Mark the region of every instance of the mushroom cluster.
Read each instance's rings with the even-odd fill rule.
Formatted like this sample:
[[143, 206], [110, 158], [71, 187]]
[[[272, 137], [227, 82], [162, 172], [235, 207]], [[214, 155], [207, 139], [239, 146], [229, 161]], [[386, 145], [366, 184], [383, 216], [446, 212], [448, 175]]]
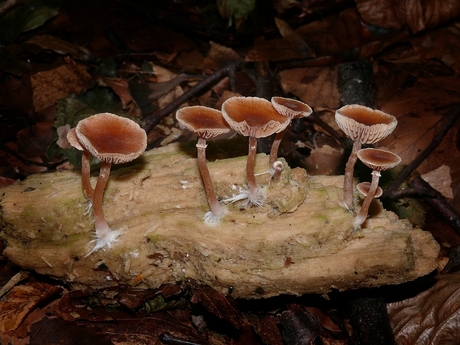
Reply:
[[312, 113], [312, 109], [303, 102], [281, 97], [273, 97], [271, 102], [259, 97], [231, 97], [222, 104], [222, 111], [217, 110], [202, 106], [193, 106], [181, 108], [176, 114], [177, 120], [187, 129], [197, 134], [198, 138], [197, 148], [198, 154], [198, 164], [211, 211], [205, 214], [204, 219], [207, 224], [216, 224], [224, 214], [224, 208], [219, 202], [215, 194], [211, 179], [206, 164], [205, 152], [206, 140], [227, 132], [233, 129], [238, 133], [249, 138], [249, 144], [246, 168], [246, 177], [248, 188], [240, 194], [223, 201], [233, 202], [245, 199], [245, 205], [260, 207], [264, 204], [265, 199], [257, 183], [255, 175], [255, 167], [257, 148], [257, 139], [269, 136], [278, 133], [271, 148], [268, 171], [276, 182], [284, 167], [282, 162], [278, 160], [278, 149], [285, 130], [293, 118], [306, 117]]
[[[109, 227], [105, 218], [103, 208], [103, 195], [109, 177], [112, 164], [126, 163], [137, 158], [146, 150], [147, 138], [145, 131], [136, 123], [132, 120], [109, 113], [101, 113], [89, 117], [79, 122], [76, 127], [70, 130], [67, 136], [69, 143], [79, 150], [83, 151], [82, 160], [82, 185], [84, 193], [92, 206], [95, 228], [95, 245], [88, 255], [100, 249], [111, 248], [120, 234], [120, 230], [113, 231]], [[100, 171], [95, 188], [90, 185], [90, 163], [91, 155], [101, 161]]]
[[337, 110], [335, 115], [335, 119], [338, 126], [347, 136], [353, 140], [353, 147], [345, 168], [343, 201], [346, 208], [352, 211], [354, 210], [353, 195], [353, 183], [354, 167], [357, 160], [357, 153], [361, 148], [363, 144], [373, 144], [383, 139], [393, 132], [398, 122], [395, 117], [382, 111], [373, 109], [362, 105], [353, 104], [351, 105], [346, 105]]
[[344, 205], [349, 211], [354, 211], [353, 194], [353, 184], [354, 166], [358, 158], [367, 166], [373, 169], [372, 176], [372, 182], [362, 182], [357, 185], [357, 190], [366, 197], [365, 198], [358, 213], [355, 218], [354, 229], [359, 228], [367, 219], [369, 207], [373, 199], [382, 195], [383, 191], [378, 185], [380, 175], [380, 171], [388, 170], [399, 164], [401, 159], [398, 155], [386, 150], [370, 148], [361, 149], [362, 145], [367, 144], [373, 144], [387, 137], [395, 129], [397, 122], [395, 117], [382, 111], [373, 109], [362, 105], [353, 104], [344, 106], [336, 111], [335, 119], [339, 127], [347, 136], [353, 140], [353, 147], [345, 168], [343, 200]]

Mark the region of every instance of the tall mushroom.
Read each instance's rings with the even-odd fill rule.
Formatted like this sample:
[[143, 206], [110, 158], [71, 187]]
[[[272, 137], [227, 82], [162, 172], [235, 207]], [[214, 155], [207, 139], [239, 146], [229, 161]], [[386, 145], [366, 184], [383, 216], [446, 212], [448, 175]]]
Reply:
[[273, 107], [270, 102], [262, 98], [256, 97], [233, 97], [226, 100], [222, 105], [222, 115], [227, 122], [234, 130], [243, 135], [249, 137], [249, 147], [246, 171], [247, 175], [248, 190], [247, 197], [248, 203], [254, 206], [262, 206], [264, 202], [264, 198], [261, 194], [255, 178], [255, 166], [257, 147], [257, 138], [266, 137], [274, 133], [278, 133], [282, 131], [289, 125], [290, 119], [279, 114]]
[[392, 152], [386, 150], [370, 148], [358, 150], [357, 157], [367, 166], [372, 169], [372, 180], [369, 189], [358, 214], [355, 219], [354, 227], [355, 229], [362, 225], [367, 218], [370, 204], [374, 198], [379, 188], [378, 183], [381, 175], [380, 172], [393, 168], [400, 163], [401, 159], [400, 157]]
[[[145, 131], [137, 124], [132, 120], [109, 113], [101, 113], [89, 117], [79, 122], [75, 129], [75, 135], [78, 141], [79, 145], [101, 161], [100, 171], [94, 191], [92, 199], [93, 205], [93, 212], [96, 235], [95, 238], [95, 245], [88, 255], [100, 249], [111, 248], [121, 231], [112, 231], [109, 227], [105, 218], [102, 205], [104, 192], [110, 173], [111, 165], [115, 164], [128, 162], [133, 160], [140, 156], [145, 150], [147, 143], [147, 137]], [[82, 177], [83, 181], [86, 179]]]
[[190, 106], [179, 109], [176, 113], [176, 118], [185, 128], [197, 134], [198, 138], [197, 146], [197, 158], [200, 172], [203, 182], [209, 206], [211, 211], [204, 215], [205, 224], [217, 224], [225, 212], [225, 208], [220, 204], [216, 196], [208, 168], [206, 162], [206, 140], [213, 138], [224, 133], [228, 133], [231, 129], [227, 122], [223, 119], [221, 111], [203, 106]]
[[[312, 114], [312, 110], [310, 106], [300, 101], [292, 99], [281, 97], [272, 97], [271, 102], [276, 111], [282, 115], [288, 117], [291, 121], [296, 118], [303, 118], [308, 116]], [[274, 181], [278, 181], [282, 169], [277, 169], [275, 165], [274, 165], [278, 158], [278, 152], [280, 144], [285, 133], [287, 129], [284, 129], [276, 134], [276, 135], [271, 148], [269, 162], [269, 171]]]
[[397, 121], [395, 117], [379, 110], [375, 110], [365, 106], [355, 104], [344, 106], [336, 111], [335, 115], [335, 119], [338, 125], [343, 132], [354, 141], [352, 151], [346, 164], [344, 182], [344, 192], [343, 199], [345, 207], [350, 210], [354, 210], [353, 203], [353, 180], [354, 168], [357, 158], [357, 153], [363, 144], [373, 144], [385, 138], [393, 131], [397, 124]]

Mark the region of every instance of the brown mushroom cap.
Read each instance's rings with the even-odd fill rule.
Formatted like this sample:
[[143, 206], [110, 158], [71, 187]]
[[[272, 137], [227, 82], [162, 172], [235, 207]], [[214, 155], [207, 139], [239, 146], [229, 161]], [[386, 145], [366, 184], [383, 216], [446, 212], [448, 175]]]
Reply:
[[222, 105], [222, 115], [227, 122], [234, 130], [243, 135], [257, 138], [266, 137], [274, 133], [278, 133], [286, 128], [290, 122], [289, 118], [281, 115], [276, 111], [268, 100], [257, 97], [233, 97], [226, 100]]
[[137, 158], [144, 152], [147, 144], [147, 137], [145, 131], [136, 123], [132, 120], [109, 113], [100, 113], [87, 118], [79, 122], [76, 128], [76, 135], [80, 144], [88, 150], [94, 156], [100, 160], [110, 163], [121, 163], [128, 162]]
[[[367, 195], [369, 192], [371, 185], [371, 183], [369, 182], [362, 182], [358, 184], [357, 185], [357, 189], [362, 195], [367, 196]], [[383, 193], [382, 187], [378, 186], [376, 192], [374, 196], [374, 198], [379, 198]]]
[[222, 134], [227, 133], [232, 129], [223, 118], [221, 111], [211, 108], [203, 106], [190, 106], [188, 107], [183, 107], [176, 112], [176, 117], [180, 124], [189, 130], [195, 133], [200, 137], [204, 139], [210, 139]]
[[67, 139], [71, 146], [81, 151], [83, 151], [84, 148], [83, 148], [78, 140], [76, 133], [76, 128], [72, 128], [67, 134]]
[[368, 167], [374, 170], [380, 171], [387, 170], [392, 168], [400, 163], [401, 159], [398, 155], [386, 150], [369, 148], [359, 150], [357, 154], [359, 159]]
[[304, 103], [300, 101], [292, 99], [281, 97], [272, 97], [271, 100], [272, 105], [278, 113], [291, 119], [298, 118], [306, 117], [310, 115], [312, 111], [311, 107]]
[[353, 104], [351, 105], [347, 105], [337, 110], [335, 114], [335, 120], [342, 131], [354, 141], [359, 141], [364, 144], [370, 144], [378, 142], [388, 136], [395, 128], [397, 124], [397, 121], [395, 117], [382, 111], [373, 109], [362, 105]]

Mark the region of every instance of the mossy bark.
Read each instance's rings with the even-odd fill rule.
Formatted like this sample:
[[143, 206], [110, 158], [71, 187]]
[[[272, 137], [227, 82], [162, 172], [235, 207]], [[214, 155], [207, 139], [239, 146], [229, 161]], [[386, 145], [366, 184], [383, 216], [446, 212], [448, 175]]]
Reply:
[[[286, 164], [279, 183], [269, 183], [269, 174], [260, 174], [256, 179], [267, 200], [262, 208], [244, 208], [241, 203], [227, 204], [227, 213], [216, 227], [204, 224], [203, 217], [208, 207], [195, 156], [194, 145], [173, 144], [163, 148], [151, 150], [131, 165], [113, 171], [104, 198], [105, 215], [111, 228], [123, 232], [114, 248], [97, 252], [85, 257], [91, 250], [94, 228], [81, 187], [81, 180], [79, 171], [66, 171], [32, 176], [19, 184], [2, 189], [0, 204], [2, 229], [0, 235], [8, 243], [4, 252], [12, 262], [22, 267], [69, 282], [76, 288], [97, 288], [126, 284], [142, 288], [151, 288], [192, 278], [227, 294], [231, 288], [233, 297], [259, 298], [283, 294], [325, 293], [335, 288], [341, 290], [401, 283], [426, 274], [435, 269], [439, 246], [428, 232], [413, 228], [407, 221], [398, 219], [396, 215], [383, 209], [377, 201], [373, 206], [372, 217], [365, 222], [362, 230], [352, 232], [354, 216], [341, 206], [343, 176], [308, 176], [302, 168], [290, 169]], [[208, 165], [219, 198], [230, 198], [244, 188], [246, 156], [216, 160]], [[256, 174], [268, 170], [268, 157], [260, 153], [257, 157]]]

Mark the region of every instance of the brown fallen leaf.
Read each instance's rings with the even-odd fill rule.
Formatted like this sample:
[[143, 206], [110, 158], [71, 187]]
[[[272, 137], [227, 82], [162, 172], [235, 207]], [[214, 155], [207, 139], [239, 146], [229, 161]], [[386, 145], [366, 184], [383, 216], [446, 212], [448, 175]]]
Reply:
[[434, 28], [455, 18], [460, 14], [460, 3], [456, 0], [436, 1], [438, 0], [406, 0], [402, 1], [384, 0], [356, 0], [357, 8], [364, 22], [384, 28], [399, 29], [408, 26], [413, 34], [428, 28]]
[[356, 25], [362, 21], [355, 7], [351, 7], [343, 11], [336, 15], [332, 15], [300, 27], [296, 31], [307, 43], [310, 48], [315, 52], [317, 56], [325, 56], [336, 55], [353, 49], [361, 46], [370, 41], [376, 40], [373, 34], [363, 25]]
[[302, 37], [297, 33], [284, 21], [275, 17], [275, 21], [282, 38], [276, 38], [269, 40], [260, 39], [256, 40], [254, 47], [249, 51], [245, 59], [247, 61], [255, 62], [256, 61], [274, 61], [298, 59], [313, 58], [315, 55]]
[[323, 109], [336, 109], [340, 106], [339, 92], [337, 84], [337, 66], [325, 66], [323, 67], [295, 68], [284, 70], [280, 72], [281, 85], [285, 93], [294, 95], [304, 102], [310, 105], [317, 112]]
[[33, 91], [33, 102], [35, 111], [39, 112], [55, 104], [57, 100], [65, 97], [73, 93], [77, 94], [85, 90], [90, 79], [91, 79], [91, 75], [87, 72], [86, 67], [80, 64], [64, 64], [51, 70], [38, 72], [30, 76], [31, 83]]
[[334, 148], [328, 145], [323, 146], [312, 149], [310, 155], [305, 158], [303, 162], [308, 173], [312, 175], [331, 175], [338, 172], [338, 169], [341, 165], [343, 152]]
[[387, 307], [397, 343], [400, 345], [455, 345], [460, 343], [460, 272], [455, 273], [440, 275], [436, 278], [436, 283], [430, 288], [414, 297], [397, 302], [389, 303]]
[[47, 35], [34, 35], [23, 44], [29, 45], [28, 44], [34, 45], [44, 50], [50, 50], [62, 55], [69, 55], [76, 59], [83, 60], [87, 60], [91, 55], [90, 51], [84, 47], [64, 40], [55, 36]]
[[135, 100], [133, 98], [130, 91], [128, 81], [123, 78], [114, 78], [102, 77], [98, 80], [100, 84], [109, 87], [117, 94], [121, 101], [122, 108], [127, 111], [128, 115], [131, 117], [138, 118], [142, 116], [141, 111]]
[[239, 58], [239, 54], [231, 48], [224, 46], [210, 40], [209, 45], [210, 43], [209, 57], [213, 60], [219, 65], [223, 65], [227, 63], [231, 60], [235, 60]]
[[191, 303], [200, 303], [211, 313], [221, 319], [226, 320], [232, 324], [238, 330], [241, 326], [241, 322], [242, 322], [240, 314], [236, 307], [232, 305], [231, 301], [221, 293], [208, 286], [203, 286], [198, 288], [194, 293], [191, 299]]
[[439, 192], [445, 197], [451, 199], [453, 198], [453, 194], [451, 186], [452, 181], [451, 179], [449, 166], [444, 164], [438, 168], [422, 175], [421, 176], [424, 180], [430, 184], [433, 188]]
[[279, 317], [272, 315], [265, 315], [252, 322], [254, 330], [257, 334], [262, 340], [264, 344], [269, 345], [283, 345], [284, 343], [283, 338], [280, 332], [280, 322]]
[[0, 330], [2, 332], [15, 330], [32, 310], [41, 302], [56, 295], [62, 291], [60, 287], [44, 283], [36, 282], [28, 282], [27, 284], [15, 286], [10, 290], [0, 302]]

